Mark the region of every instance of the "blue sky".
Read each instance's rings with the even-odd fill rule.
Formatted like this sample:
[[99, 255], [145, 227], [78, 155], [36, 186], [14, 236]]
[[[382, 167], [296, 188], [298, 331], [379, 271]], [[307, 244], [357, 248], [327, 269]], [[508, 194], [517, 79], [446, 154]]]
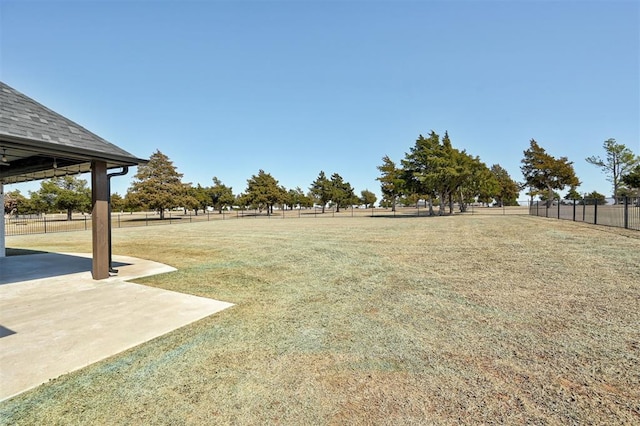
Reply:
[[[579, 191], [611, 194], [611, 186], [601, 171], [583, 160], [589, 155], [604, 155], [602, 143], [611, 137], [640, 154], [640, 3], [636, 1], [208, 1], [0, 1], [0, 80], [136, 155], [147, 158], [157, 149], [169, 156], [187, 181], [209, 186], [214, 175], [238, 193], [246, 189], [246, 180], [263, 168], [287, 188], [308, 188], [319, 172], [338, 173], [359, 192], [365, 188], [380, 194], [377, 168], [384, 154], [399, 162], [420, 134], [449, 132], [454, 146], [479, 157], [488, 165], [499, 163], [521, 182], [520, 161], [532, 137], [553, 156], [568, 156], [583, 184]], [[130, 177], [114, 179], [113, 189], [123, 195], [130, 183]], [[7, 190], [39, 187], [10, 185]]]

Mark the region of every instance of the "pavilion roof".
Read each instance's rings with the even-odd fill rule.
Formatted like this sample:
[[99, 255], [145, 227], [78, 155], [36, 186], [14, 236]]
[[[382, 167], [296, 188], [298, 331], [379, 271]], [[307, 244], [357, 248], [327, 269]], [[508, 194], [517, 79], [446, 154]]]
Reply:
[[147, 161], [137, 157], [86, 129], [80, 125], [39, 103], [0, 81], [0, 156], [0, 182], [7, 184], [47, 178], [67, 174], [84, 173], [90, 171], [91, 161], [105, 161], [108, 168], [136, 165]]

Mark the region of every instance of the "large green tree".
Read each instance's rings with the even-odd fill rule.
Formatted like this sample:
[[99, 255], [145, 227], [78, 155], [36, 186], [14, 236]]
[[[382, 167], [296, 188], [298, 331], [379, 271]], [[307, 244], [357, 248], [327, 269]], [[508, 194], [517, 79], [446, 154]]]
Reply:
[[562, 190], [566, 187], [578, 187], [580, 183], [574, 171], [573, 164], [565, 157], [556, 158], [550, 155], [533, 139], [531, 139], [529, 149], [524, 151], [524, 157], [521, 161], [522, 165], [521, 170], [525, 178], [526, 185], [536, 191], [547, 193], [547, 207], [551, 207], [554, 197], [554, 190]]
[[206, 211], [207, 207], [211, 206], [210, 188], [204, 187], [198, 183], [195, 187], [191, 186], [189, 189], [189, 193], [192, 198], [196, 200], [194, 208], [195, 215], [198, 216], [198, 210], [202, 210], [204, 214]]
[[640, 197], [640, 164], [638, 164], [626, 174], [622, 178], [622, 182], [630, 188], [628, 189], [635, 189], [637, 192], [637, 196]]
[[606, 200], [605, 195], [601, 194], [596, 191], [593, 191], [592, 193], [586, 194], [583, 200], [583, 203], [587, 205], [604, 205], [606, 204]]
[[344, 179], [337, 173], [333, 173], [330, 180], [332, 188], [332, 193], [331, 200], [336, 206], [336, 212], [339, 212], [341, 207], [345, 208], [355, 203], [357, 199], [351, 186], [350, 183], [344, 181]]
[[87, 181], [71, 175], [68, 175], [55, 178], [42, 180], [40, 189], [35, 192], [30, 192], [30, 196], [32, 200], [32, 205], [37, 207], [41, 212], [47, 212], [57, 210], [65, 210], [67, 215], [67, 220], [72, 220], [72, 215], [73, 211], [89, 212], [91, 208], [91, 190], [87, 186]]
[[4, 213], [17, 215], [21, 212], [23, 212], [28, 209], [29, 200], [25, 196], [21, 194], [20, 190], [13, 190], [15, 191], [10, 191], [4, 194]]
[[375, 203], [377, 200], [376, 194], [366, 189], [361, 191], [361, 195], [359, 199], [360, 203], [364, 205], [366, 209], [367, 208], [372, 207]]
[[232, 187], [224, 185], [220, 179], [214, 176], [213, 178], [213, 186], [211, 187], [209, 192], [210, 196], [210, 201], [215, 209], [221, 214], [224, 208], [233, 206], [236, 199], [233, 193]]
[[632, 151], [623, 144], [617, 143], [615, 139], [611, 138], [602, 143], [605, 151], [605, 159], [598, 156], [591, 156], [586, 158], [586, 162], [601, 168], [603, 172], [608, 174], [607, 179], [613, 184], [613, 193], [614, 203], [618, 204], [619, 188], [622, 177], [632, 170], [636, 165], [640, 164], [640, 157], [636, 156]]
[[112, 194], [111, 195], [110, 200], [111, 206], [111, 210], [114, 212], [120, 211], [124, 210], [125, 206], [125, 201], [123, 197], [118, 193], [117, 192]]
[[181, 205], [184, 209], [184, 213], [187, 214], [187, 211], [193, 209], [196, 215], [201, 203], [198, 197], [197, 187], [193, 187], [191, 183], [184, 183], [184, 192], [181, 201]]
[[291, 189], [287, 192], [287, 196], [285, 202], [289, 207], [292, 211], [296, 206], [301, 207], [312, 207], [313, 203], [312, 198], [306, 195], [300, 187], [296, 187], [295, 189]]
[[331, 182], [325, 175], [324, 171], [320, 171], [318, 177], [313, 181], [309, 190], [312, 195], [322, 207], [322, 213], [324, 213], [326, 204], [332, 199], [333, 193], [333, 187]]
[[458, 151], [457, 157], [460, 157], [456, 160], [459, 171], [458, 175], [463, 178], [457, 188], [456, 197], [461, 212], [466, 212], [468, 204], [482, 198], [495, 197], [499, 188], [499, 183], [486, 164], [481, 161], [479, 157], [474, 157], [468, 154], [464, 151]]
[[431, 200], [440, 195], [437, 188], [438, 172], [438, 162], [436, 158], [437, 152], [441, 149], [439, 136], [432, 130], [427, 138], [420, 135], [405, 157], [401, 162], [403, 171], [402, 178], [404, 180], [408, 198], [411, 194], [424, 196], [429, 202], [430, 215], [433, 213]]
[[405, 156], [402, 161], [406, 186], [415, 194], [424, 195], [429, 201], [433, 197], [439, 198], [440, 210], [439, 214], [445, 214], [445, 207], [449, 205], [449, 214], [453, 213], [454, 194], [458, 192], [461, 186], [466, 184], [473, 173], [469, 166], [469, 155], [453, 147], [447, 131], [441, 141], [439, 135], [432, 131], [426, 139], [420, 134], [415, 144]]
[[507, 170], [498, 164], [494, 164], [490, 169], [498, 184], [498, 188], [493, 197], [495, 199], [499, 206], [517, 206], [518, 203], [517, 199], [521, 189], [519, 184], [511, 178]]
[[[404, 173], [402, 169], [397, 167], [395, 162], [386, 154], [382, 159], [383, 163], [377, 167], [381, 174], [376, 180], [380, 181], [381, 189], [383, 200], [384, 205], [391, 204], [392, 211], [396, 211], [396, 205], [398, 200], [403, 194], [405, 190], [405, 186]], [[367, 204], [372, 204], [376, 201], [372, 203], [364, 203]]]
[[269, 174], [260, 169], [258, 174], [253, 176], [247, 180], [247, 187], [246, 191], [247, 203], [256, 207], [261, 210], [266, 207], [268, 215], [273, 213], [273, 206], [276, 204], [282, 203], [286, 197], [286, 190], [278, 184], [278, 181]]
[[152, 154], [148, 163], [139, 165], [134, 181], [128, 191], [127, 198], [127, 202], [131, 205], [155, 210], [160, 214], [160, 218], [164, 220], [164, 210], [182, 206], [188, 188], [181, 181], [183, 174], [179, 173], [171, 160], [163, 153], [158, 150]]

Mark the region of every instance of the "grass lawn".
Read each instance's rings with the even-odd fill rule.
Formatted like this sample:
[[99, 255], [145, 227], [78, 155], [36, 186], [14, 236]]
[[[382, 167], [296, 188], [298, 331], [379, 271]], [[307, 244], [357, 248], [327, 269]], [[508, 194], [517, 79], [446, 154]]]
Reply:
[[[151, 259], [177, 267], [178, 272], [147, 278], [140, 283], [236, 303], [234, 307], [81, 370], [62, 377], [0, 404], [0, 421], [7, 424], [422, 424], [498, 423], [521, 424], [640, 424], [640, 232], [524, 216], [458, 216], [435, 218], [355, 218], [276, 220], [241, 220], [120, 229], [114, 231], [114, 253]], [[91, 252], [90, 232], [8, 237], [7, 246], [15, 248], [70, 252]]]

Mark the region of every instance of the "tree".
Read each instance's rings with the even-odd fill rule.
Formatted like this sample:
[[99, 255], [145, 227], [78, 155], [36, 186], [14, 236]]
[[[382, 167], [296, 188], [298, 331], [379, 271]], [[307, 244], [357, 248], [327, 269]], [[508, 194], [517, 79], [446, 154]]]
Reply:
[[312, 200], [308, 196], [304, 194], [303, 190], [299, 186], [294, 189], [290, 189], [287, 193], [286, 203], [292, 211], [295, 206], [304, 207], [311, 207], [313, 204]]
[[607, 179], [613, 184], [613, 192], [614, 204], [618, 203], [618, 190], [621, 182], [621, 178], [637, 165], [640, 164], [640, 157], [638, 157], [629, 149], [623, 144], [618, 144], [615, 139], [611, 138], [603, 142], [603, 147], [606, 153], [604, 160], [598, 156], [591, 156], [586, 158], [587, 163], [600, 167], [603, 171], [609, 175]]
[[184, 188], [184, 192], [182, 196], [181, 205], [184, 209], [184, 213], [187, 214], [187, 211], [192, 209], [196, 211], [195, 212], [197, 217], [197, 211], [200, 205], [200, 201], [197, 196], [197, 188], [195, 188], [189, 183], [183, 184]]
[[602, 205], [606, 204], [606, 200], [604, 195], [597, 192], [598, 191], [593, 191], [592, 193], [588, 194], [586, 194], [584, 199], [583, 202], [587, 205], [592, 205], [596, 204], [598, 205]]
[[567, 193], [564, 198], [566, 200], [580, 200], [583, 198], [582, 197], [575, 187], [571, 187], [569, 191]]
[[631, 170], [626, 174], [622, 178], [622, 182], [626, 185], [631, 189], [636, 189], [638, 192], [638, 197], [640, 197], [640, 163]]
[[425, 138], [420, 134], [414, 145], [409, 152], [405, 153], [405, 157], [402, 161], [403, 168], [403, 179], [405, 183], [405, 187], [410, 194], [420, 195], [424, 195], [424, 198], [429, 200], [429, 208], [430, 214], [433, 214], [432, 199], [438, 196], [438, 162], [436, 158], [437, 154], [441, 147], [439, 137], [434, 131], [431, 131], [428, 138]]
[[315, 181], [313, 181], [310, 188], [310, 192], [313, 196], [319, 203], [322, 207], [322, 213], [324, 213], [326, 204], [332, 199], [333, 194], [332, 185], [329, 179], [326, 178], [324, 171], [321, 171]]
[[235, 196], [235, 200], [233, 204], [243, 209], [249, 206], [249, 204], [248, 197], [246, 193], [240, 193]]
[[356, 198], [353, 189], [349, 183], [344, 181], [342, 177], [337, 173], [333, 173], [330, 180], [331, 186], [331, 200], [335, 203], [337, 208], [335, 212], [339, 212], [341, 207], [345, 208], [349, 206], [354, 204]]
[[575, 174], [573, 163], [569, 161], [566, 157], [561, 157], [557, 159], [550, 155], [533, 139], [530, 140], [530, 148], [524, 151], [524, 157], [521, 161], [522, 165], [521, 170], [525, 178], [526, 184], [533, 189], [542, 192], [546, 191], [547, 195], [547, 208], [552, 205], [554, 194], [554, 190], [561, 190], [568, 186], [573, 187], [577, 187], [580, 183]]
[[472, 157], [464, 151], [456, 151], [456, 164], [459, 170], [458, 175], [461, 179], [456, 192], [456, 198], [459, 204], [460, 211], [465, 212], [468, 204], [480, 198], [489, 198], [494, 196], [498, 191], [499, 185], [495, 177], [487, 166], [477, 157]]
[[264, 172], [263, 170], [259, 170], [258, 175], [254, 175], [249, 179], [247, 181], [247, 188], [246, 193], [248, 204], [254, 205], [261, 210], [266, 207], [268, 214], [272, 214], [274, 204], [280, 203], [285, 199], [286, 191], [282, 187], [278, 185], [278, 181], [269, 174]]
[[499, 206], [517, 206], [518, 202], [517, 199], [521, 189], [519, 184], [511, 178], [507, 170], [498, 164], [494, 164], [490, 169], [498, 184], [498, 189], [494, 196], [495, 199]]
[[380, 182], [383, 201], [390, 204], [392, 208], [392, 212], [396, 210], [396, 204], [400, 196], [402, 196], [405, 189], [405, 181], [403, 178], [403, 170], [397, 167], [395, 163], [391, 160], [389, 156], [385, 155], [383, 158], [383, 164], [377, 167], [382, 174], [380, 177], [376, 178]]
[[361, 191], [361, 196], [359, 200], [362, 204], [364, 204], [365, 208], [369, 208], [369, 207], [374, 205], [377, 200], [377, 199], [376, 195], [372, 192], [366, 189]]
[[123, 197], [118, 193], [113, 193], [110, 198], [111, 204], [111, 210], [114, 211], [120, 211], [124, 210], [125, 206], [125, 201]]
[[199, 209], [203, 211], [203, 213], [206, 212], [207, 207], [211, 206], [210, 188], [203, 187], [198, 183], [196, 187], [189, 187], [189, 192], [190, 196], [194, 198], [196, 201], [195, 205], [193, 206], [196, 217], [198, 214]]
[[67, 214], [67, 220], [72, 220], [72, 212], [77, 211], [88, 212], [91, 208], [91, 191], [87, 186], [87, 181], [70, 175], [59, 177], [42, 181], [40, 189], [36, 192], [29, 193], [35, 204], [43, 212], [48, 212], [54, 210], [65, 210]]
[[10, 191], [4, 194], [4, 214], [13, 214], [17, 216], [21, 210], [25, 210], [28, 204], [27, 198], [23, 196], [19, 190], [13, 190], [15, 191]]
[[160, 220], [164, 219], [164, 211], [171, 208], [180, 207], [183, 203], [187, 187], [181, 181], [183, 174], [177, 172], [176, 168], [166, 155], [158, 150], [150, 157], [149, 163], [138, 166], [138, 170], [135, 176], [135, 180], [130, 188], [128, 192], [129, 202], [133, 205], [155, 210], [160, 214]]
[[210, 190], [210, 200], [212, 203], [212, 205], [221, 215], [223, 208], [233, 206], [235, 202], [235, 198], [231, 187], [224, 185], [215, 175], [212, 179], [213, 181], [213, 185]]
[[541, 191], [538, 195], [540, 200], [543, 201], [547, 202], [547, 204], [552, 205], [554, 200], [558, 200], [561, 198], [559, 193], [555, 191], [554, 192], [550, 194], [546, 191]]
[[439, 197], [440, 203], [440, 215], [445, 214], [444, 207], [449, 204], [449, 214], [453, 213], [453, 196], [470, 177], [472, 172], [468, 165], [468, 154], [453, 147], [447, 131], [441, 141], [439, 135], [431, 131], [428, 138], [424, 138], [421, 134], [402, 162], [404, 171], [404, 178], [407, 183], [407, 188], [417, 194], [423, 194], [429, 202], [430, 212], [432, 212], [431, 198]]

